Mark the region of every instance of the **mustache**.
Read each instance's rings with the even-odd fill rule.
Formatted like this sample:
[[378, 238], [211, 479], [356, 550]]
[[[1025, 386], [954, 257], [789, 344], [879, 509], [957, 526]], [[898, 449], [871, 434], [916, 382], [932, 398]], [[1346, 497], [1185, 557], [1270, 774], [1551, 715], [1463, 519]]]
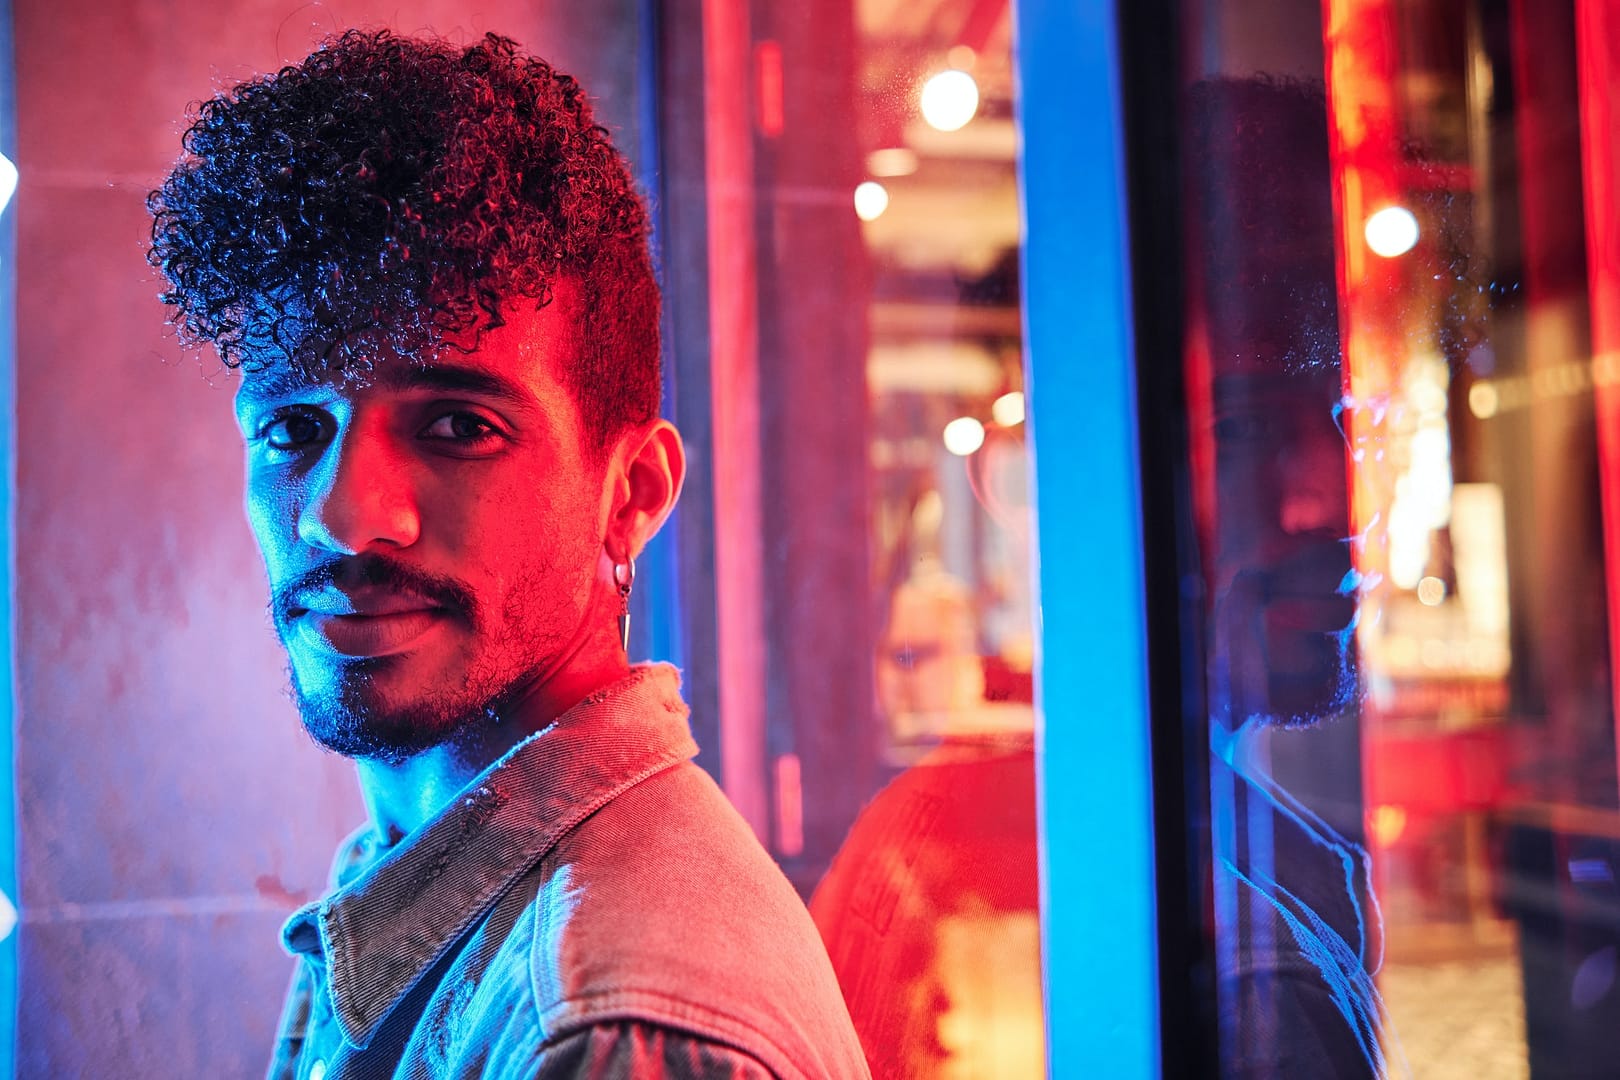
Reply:
[[310, 568], [292, 580], [272, 587], [271, 611], [278, 625], [288, 623], [296, 611], [309, 607], [303, 600], [307, 594], [330, 588], [343, 590], [363, 587], [380, 588], [427, 602], [468, 620], [475, 615], [476, 601], [471, 589], [455, 578], [427, 572], [386, 556], [374, 554], [338, 557]]
[[1247, 589], [1264, 603], [1276, 599], [1325, 597], [1336, 595], [1354, 598], [1361, 577], [1355, 573], [1349, 545], [1343, 540], [1324, 533], [1322, 538], [1305, 543], [1298, 548], [1278, 557], [1239, 567], [1232, 581], [1232, 589]]
[[1311, 545], [1257, 570], [1264, 583], [1268, 598], [1279, 596], [1321, 595], [1331, 593], [1352, 596], [1360, 576], [1353, 573], [1353, 561], [1347, 543], [1336, 539]]

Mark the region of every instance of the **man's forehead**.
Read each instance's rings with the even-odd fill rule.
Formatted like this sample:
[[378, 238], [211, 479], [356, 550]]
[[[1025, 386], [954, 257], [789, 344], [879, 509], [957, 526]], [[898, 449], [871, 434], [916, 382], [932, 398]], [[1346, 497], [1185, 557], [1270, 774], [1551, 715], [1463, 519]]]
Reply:
[[493, 363], [495, 356], [451, 353], [422, 359], [390, 358], [365, 365], [337, 368], [285, 363], [243, 367], [237, 397], [245, 400], [279, 399], [317, 391], [352, 394], [370, 391], [389, 392], [433, 391], [509, 399], [519, 404], [532, 398], [525, 372], [517, 369], [518, 365]]

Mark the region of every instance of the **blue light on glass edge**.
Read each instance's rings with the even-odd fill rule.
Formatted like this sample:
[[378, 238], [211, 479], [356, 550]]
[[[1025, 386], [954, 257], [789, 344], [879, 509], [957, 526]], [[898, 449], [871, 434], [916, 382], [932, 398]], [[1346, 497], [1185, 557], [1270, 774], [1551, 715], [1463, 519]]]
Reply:
[[1127, 247], [1116, 11], [1112, 0], [1015, 0], [1024, 250], [1026, 381], [1037, 527], [1038, 671], [1043, 929], [1049, 1074], [1057, 1076], [1157, 1077], [1160, 1071], [1151, 771], [1134, 359]]
[[[18, 895], [16, 875], [16, 795], [14, 779], [14, 675], [12, 667], [15, 608], [15, 533], [14, 500], [16, 461], [13, 425], [7, 424], [8, 433], [0, 442], [0, 541], [0, 892], [10, 899]], [[15, 208], [0, 216], [0, 416], [15, 417]], [[13, 6], [10, 0], [0, 0], [0, 149], [4, 150], [5, 199], [0, 204], [0, 211], [10, 206], [17, 187], [17, 170], [13, 162], [16, 144], [16, 119]], [[0, 939], [0, 1077], [12, 1077], [17, 1073], [18, 928], [14, 922]], [[3, 912], [18, 917], [8, 901]]]

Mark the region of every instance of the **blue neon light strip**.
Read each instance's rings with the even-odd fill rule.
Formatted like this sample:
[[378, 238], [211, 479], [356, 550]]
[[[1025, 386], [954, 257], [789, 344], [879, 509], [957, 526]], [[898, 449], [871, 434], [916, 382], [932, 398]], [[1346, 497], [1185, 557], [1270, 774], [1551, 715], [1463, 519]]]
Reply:
[[[0, 416], [7, 418], [6, 435], [0, 439], [0, 558], [0, 890], [20, 908], [16, 861], [16, 804], [14, 742], [15, 720], [14, 696], [15, 544], [14, 498], [16, 469], [15, 426], [15, 331], [16, 201], [20, 193], [13, 191], [9, 206], [0, 213]], [[15, 925], [0, 943], [0, 1077], [15, 1077], [19, 983], [18, 938], [22, 927]], [[12, 2], [0, 0], [0, 151], [13, 161], [18, 161]]]
[[1039, 771], [1043, 921], [1049, 1074], [1130, 1080], [1160, 1075], [1151, 770], [1134, 357], [1127, 248], [1118, 46], [1114, 0], [1014, 0], [1020, 119], [1026, 378], [1037, 526]]
[[[648, 543], [639, 561], [637, 590], [632, 594], [631, 660], [665, 660], [686, 671], [688, 663], [681, 595], [680, 510], [678, 506], [661, 530]], [[661, 80], [661, 42], [658, 0], [636, 0], [638, 32], [637, 96], [638, 108], [637, 178], [644, 190], [655, 193], [650, 201], [656, 268], [661, 289], [665, 284], [660, 255], [667, 226], [660, 171], [662, 126], [658, 104]], [[663, 337], [663, 415], [673, 420], [677, 415], [673, 357], [669, 355], [670, 340], [666, 321]]]

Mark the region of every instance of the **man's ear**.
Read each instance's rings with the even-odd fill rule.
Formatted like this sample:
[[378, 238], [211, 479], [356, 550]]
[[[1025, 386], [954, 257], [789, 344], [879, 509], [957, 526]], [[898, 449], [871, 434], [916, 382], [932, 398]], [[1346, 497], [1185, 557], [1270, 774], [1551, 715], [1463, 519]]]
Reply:
[[622, 442], [616, 459], [619, 463], [606, 539], [609, 556], [616, 561], [626, 556], [635, 557], [667, 519], [678, 498], [684, 481], [686, 461], [683, 443], [677, 429], [666, 420], [658, 419], [629, 433]]

